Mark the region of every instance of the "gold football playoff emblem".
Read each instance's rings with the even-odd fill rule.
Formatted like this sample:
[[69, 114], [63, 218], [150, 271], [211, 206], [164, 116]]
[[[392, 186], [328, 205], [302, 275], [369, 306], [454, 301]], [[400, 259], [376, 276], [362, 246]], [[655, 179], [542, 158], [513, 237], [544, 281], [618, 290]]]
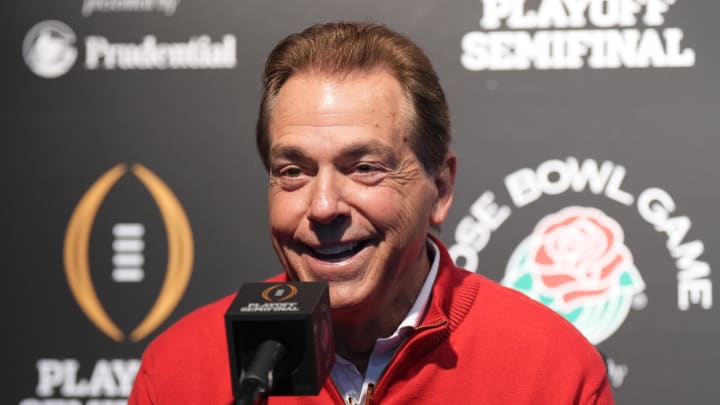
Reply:
[[[129, 334], [129, 339], [135, 343], [151, 333], [172, 313], [185, 291], [191, 275], [194, 256], [194, 245], [190, 225], [182, 206], [168, 186], [154, 173], [140, 164], [134, 164], [131, 168], [132, 174], [137, 177], [148, 190], [159, 209], [166, 229], [168, 248], [167, 271], [159, 295], [147, 315]], [[108, 336], [119, 342], [125, 340], [125, 335], [113, 321], [102, 306], [92, 283], [89, 264], [89, 244], [91, 230], [98, 210], [109, 191], [128, 170], [125, 164], [118, 164], [106, 172], [89, 188], [76, 207], [67, 226], [64, 244], [64, 262], [66, 275], [70, 289], [79, 306], [95, 326]]]
[[272, 286], [265, 289], [261, 294], [262, 298], [267, 302], [281, 302], [286, 301], [296, 296], [298, 292], [297, 288], [290, 284], [277, 284]]

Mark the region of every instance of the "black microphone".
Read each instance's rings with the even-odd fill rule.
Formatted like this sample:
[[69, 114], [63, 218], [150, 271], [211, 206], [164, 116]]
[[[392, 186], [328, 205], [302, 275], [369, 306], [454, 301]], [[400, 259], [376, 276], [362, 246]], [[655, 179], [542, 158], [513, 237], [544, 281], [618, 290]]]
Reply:
[[242, 285], [225, 315], [233, 393], [235, 397], [235, 404], [264, 404], [268, 395], [286, 396], [291, 395], [318, 395], [334, 363], [334, 341], [332, 337], [331, 315], [327, 282], [281, 282], [276, 283], [246, 283]]

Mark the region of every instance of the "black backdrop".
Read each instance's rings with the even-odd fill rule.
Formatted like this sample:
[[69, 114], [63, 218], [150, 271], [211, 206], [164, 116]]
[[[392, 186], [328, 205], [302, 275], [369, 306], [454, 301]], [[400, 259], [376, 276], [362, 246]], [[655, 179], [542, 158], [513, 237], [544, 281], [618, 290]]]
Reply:
[[[192, 309], [234, 291], [243, 281], [259, 280], [280, 271], [268, 238], [265, 214], [265, 173], [255, 154], [253, 135], [260, 89], [259, 78], [265, 56], [279, 39], [312, 23], [340, 19], [380, 21], [410, 36], [428, 52], [441, 78], [452, 108], [454, 148], [460, 159], [455, 204], [441, 236], [463, 264], [496, 280], [511, 283], [534, 270], [515, 260], [543, 241], [542, 226], [591, 212], [619, 244], [626, 278], [589, 280], [613, 291], [580, 302], [586, 313], [591, 305], [614, 305], [624, 298], [627, 312], [599, 312], [587, 322], [597, 326], [595, 341], [606, 357], [618, 404], [716, 404], [720, 327], [712, 299], [713, 265], [718, 262], [718, 127], [720, 100], [717, 3], [682, 0], [591, 0], [575, 11], [570, 1], [366, 1], [119, 1], [86, 0], [65, 2], [41, 1], [2, 4], [3, 89], [2, 210], [5, 303], [3, 402], [28, 405], [48, 403], [123, 403], [144, 346], [160, 331]], [[547, 299], [537, 280], [515, 285]], [[117, 165], [120, 175], [115, 181], [99, 179]], [[142, 281], [118, 282], [115, 276], [142, 276]], [[130, 334], [144, 321], [144, 334]]]

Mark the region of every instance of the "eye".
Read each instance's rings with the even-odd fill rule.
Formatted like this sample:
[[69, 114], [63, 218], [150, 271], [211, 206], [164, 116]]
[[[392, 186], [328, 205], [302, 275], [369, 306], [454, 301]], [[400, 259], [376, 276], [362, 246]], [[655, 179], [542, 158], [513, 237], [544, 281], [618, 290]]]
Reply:
[[351, 171], [350, 176], [359, 182], [368, 185], [373, 185], [379, 183], [385, 176], [387, 172], [384, 167], [376, 163], [361, 162], [354, 165]]
[[363, 174], [367, 173], [371, 173], [379, 169], [375, 166], [367, 163], [361, 163], [356, 166], [355, 170], [359, 173], [363, 173]]
[[281, 177], [298, 177], [302, 175], [302, 171], [299, 167], [293, 166], [289, 166], [280, 170], [279, 173]]
[[308, 173], [306, 171], [301, 165], [287, 163], [284, 163], [271, 166], [271, 176], [280, 179], [295, 179], [303, 176]]
[[298, 189], [307, 183], [309, 176], [307, 169], [301, 166], [292, 164], [280, 164], [271, 168], [271, 183], [283, 190], [288, 191], [293, 191]]

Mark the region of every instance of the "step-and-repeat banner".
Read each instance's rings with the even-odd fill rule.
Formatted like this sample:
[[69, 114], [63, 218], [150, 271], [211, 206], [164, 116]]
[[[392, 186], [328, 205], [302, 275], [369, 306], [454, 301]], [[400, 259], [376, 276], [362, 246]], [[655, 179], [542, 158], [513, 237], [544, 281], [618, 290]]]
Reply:
[[602, 0], [318, 1], [48, 0], [3, 4], [3, 129], [2, 222], [4, 255], [2, 403], [26, 405], [124, 405], [145, 345], [168, 325], [196, 307], [232, 292], [244, 281], [259, 280], [281, 271], [269, 241], [266, 220], [266, 175], [255, 152], [254, 130], [264, 58], [278, 40], [311, 24], [331, 20], [368, 20], [382, 22], [414, 39], [433, 60], [450, 102], [459, 171], [455, 204], [441, 234], [456, 262], [543, 302], [573, 323], [604, 355], [615, 395], [619, 404], [716, 404], [720, 367], [720, 318], [714, 296], [719, 264], [720, 140], [720, 51], [717, 44], [720, 3], [685, 0]]

